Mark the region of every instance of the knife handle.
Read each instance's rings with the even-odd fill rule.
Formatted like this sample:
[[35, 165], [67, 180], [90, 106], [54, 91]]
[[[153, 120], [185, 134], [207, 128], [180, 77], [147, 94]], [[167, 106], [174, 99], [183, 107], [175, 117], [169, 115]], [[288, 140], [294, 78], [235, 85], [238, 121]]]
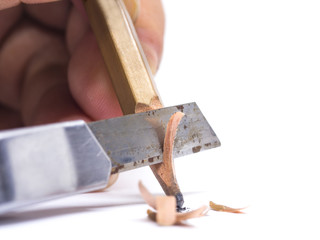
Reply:
[[103, 188], [107, 185], [111, 170], [111, 161], [98, 142], [87, 125], [84, 121], [71, 121], [60, 123], [50, 124], [41, 126], [2, 131], [0, 133], [0, 214], [10, 211], [23, 206], [84, 192], [87, 192]]
[[90, 22], [92, 28], [95, 35], [107, 68], [109, 73], [117, 96], [124, 115], [161, 108], [162, 105], [153, 80], [153, 76], [139, 41], [132, 22], [126, 8], [121, 0], [83, 0]]

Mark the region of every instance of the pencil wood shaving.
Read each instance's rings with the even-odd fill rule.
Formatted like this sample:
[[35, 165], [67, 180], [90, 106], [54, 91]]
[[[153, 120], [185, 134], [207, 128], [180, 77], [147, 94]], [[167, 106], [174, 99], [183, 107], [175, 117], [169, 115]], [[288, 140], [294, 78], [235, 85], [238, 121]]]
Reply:
[[169, 226], [174, 224], [177, 222], [176, 205], [176, 201], [175, 197], [171, 196], [160, 196], [156, 197], [156, 204], [157, 208], [156, 221], [159, 225], [165, 226]]
[[201, 217], [205, 215], [209, 211], [208, 206], [203, 206], [195, 210], [188, 212], [182, 213], [176, 212], [176, 201], [175, 197], [171, 196], [158, 196], [156, 197], [151, 194], [141, 182], [139, 182], [139, 188], [142, 196], [146, 203], [156, 211], [148, 210], [147, 211], [148, 216], [151, 220], [156, 221], [159, 225], [163, 226], [167, 226], [176, 224], [180, 224], [183, 221], [193, 218]]
[[[176, 208], [177, 204], [175, 196], [153, 196], [144, 185], [140, 181], [138, 185], [141, 194], [146, 203], [156, 211], [147, 210], [148, 217], [152, 220], [157, 222], [160, 226], [168, 226], [176, 224], [180, 224], [184, 221], [193, 218], [201, 217], [207, 214], [209, 210], [209, 206], [203, 206], [195, 210], [187, 212], [182, 213], [180, 212], [176, 212]], [[185, 114], [181, 112], [177, 112], [172, 115], [168, 123], [164, 141], [163, 154], [163, 164], [154, 165], [161, 176], [163, 172], [169, 171], [174, 173], [173, 160], [173, 155], [174, 141], [178, 126], [180, 122], [184, 115]], [[241, 210], [244, 208], [238, 208], [238, 209], [216, 204], [210, 201], [209, 205], [212, 210], [217, 211], [235, 213], [243, 213]], [[161, 179], [157, 179], [160, 183], [164, 181], [164, 183], [173, 182], [172, 179]], [[166, 192], [167, 195], [173, 194], [170, 192]]]
[[177, 213], [177, 222], [180, 222], [188, 219], [200, 217], [205, 216], [209, 210], [208, 206], [203, 206], [195, 210], [189, 212], [181, 213]]
[[140, 180], [138, 184], [140, 192], [142, 197], [148, 205], [154, 209], [158, 209], [156, 207], [156, 199], [148, 190], [142, 183]]
[[[163, 159], [162, 163], [152, 165], [152, 170], [155, 174], [158, 181], [162, 187], [166, 195], [171, 196], [176, 196], [182, 193], [176, 180], [173, 159], [173, 155], [174, 141], [179, 124], [185, 113], [180, 112], [176, 112], [171, 116], [167, 125], [166, 131], [164, 139], [163, 150]], [[182, 208], [183, 202], [183, 198], [177, 202], [177, 206]]]
[[210, 208], [215, 211], [223, 212], [236, 213], [245, 213], [242, 210], [245, 208], [233, 208], [222, 205], [216, 204], [214, 202], [210, 201], [209, 204]]

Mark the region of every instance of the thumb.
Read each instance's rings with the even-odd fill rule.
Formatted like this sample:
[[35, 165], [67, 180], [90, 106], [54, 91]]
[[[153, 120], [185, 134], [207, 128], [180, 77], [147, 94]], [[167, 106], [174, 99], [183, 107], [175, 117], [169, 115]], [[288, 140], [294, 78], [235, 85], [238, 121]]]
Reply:
[[134, 23], [137, 34], [140, 40], [141, 45], [143, 49], [153, 74], [155, 74], [159, 66], [160, 61], [162, 56], [164, 36], [165, 20], [164, 13], [162, 5], [161, 0], [140, 0], [139, 5], [138, 15]]

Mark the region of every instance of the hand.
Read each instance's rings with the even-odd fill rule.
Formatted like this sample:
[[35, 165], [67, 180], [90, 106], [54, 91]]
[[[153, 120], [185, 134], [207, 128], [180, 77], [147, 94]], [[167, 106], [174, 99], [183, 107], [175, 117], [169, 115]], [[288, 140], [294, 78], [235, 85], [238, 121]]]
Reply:
[[[19, 0], [6, 1], [0, 0], [0, 129], [68, 120], [81, 119], [88, 121], [110, 118], [122, 115], [122, 113], [96, 42], [90, 27], [80, 0], [67, 1], [41, 0], [20, 0], [25, 3], [21, 5]], [[126, 6], [131, 16], [136, 15], [135, 25], [138, 36], [152, 70], [156, 71], [161, 57], [162, 51], [164, 28], [164, 15], [160, 0], [141, 0], [138, 15], [135, 7], [136, 0], [126, 0]], [[34, 5], [30, 3], [42, 3]]]

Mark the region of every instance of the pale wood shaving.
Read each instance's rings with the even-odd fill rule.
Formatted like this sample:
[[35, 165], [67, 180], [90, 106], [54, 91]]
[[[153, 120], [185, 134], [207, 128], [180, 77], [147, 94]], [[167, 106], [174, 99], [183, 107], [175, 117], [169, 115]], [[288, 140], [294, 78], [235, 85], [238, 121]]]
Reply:
[[[160, 225], [164, 226], [168, 226], [176, 224], [181, 224], [181, 222], [192, 218], [194, 218], [205, 216], [209, 210], [209, 206], [203, 206], [195, 210], [187, 212], [181, 213], [176, 212], [176, 198], [172, 196], [160, 196], [156, 197], [152, 195], [142, 183], [140, 180], [139, 185], [139, 189], [141, 193], [142, 197], [149, 206], [157, 211], [148, 210], [147, 212], [148, 216], [151, 220], [155, 221]], [[164, 141], [163, 154], [163, 163], [155, 165], [153, 170], [156, 170], [159, 176], [163, 175], [167, 176], [167, 174], [160, 174], [166, 172], [172, 172], [174, 177], [175, 175], [173, 165], [173, 150], [174, 140], [177, 130], [179, 124], [181, 120], [185, 113], [177, 112], [172, 115], [168, 123]], [[235, 213], [241, 213], [242, 208], [237, 209], [228, 207], [223, 205], [214, 204], [211, 200], [209, 204], [212, 210], [219, 211]], [[157, 180], [161, 183], [162, 182], [165, 186], [171, 184], [172, 189], [172, 183], [175, 184], [174, 179], [170, 179], [171, 175], [167, 178]], [[171, 195], [171, 192], [166, 192], [167, 195]], [[177, 191], [178, 189], [174, 190]]]
[[175, 197], [171, 196], [160, 196], [156, 197], [156, 203], [157, 209], [156, 220], [159, 225], [165, 226], [169, 226], [175, 224], [177, 220], [176, 211], [176, 201]]
[[[140, 181], [139, 183], [139, 188], [142, 196], [146, 203], [154, 209], [158, 211], [156, 212], [149, 210], [147, 211], [149, 218], [156, 222], [160, 225], [167, 226], [180, 223], [182, 221], [192, 218], [204, 216], [208, 208], [207, 205], [193, 211], [182, 213], [177, 213], [176, 210], [177, 203], [176, 202], [176, 198], [172, 196], [165, 196], [154, 197], [145, 187]], [[154, 168], [157, 172], [159, 176], [163, 176], [168, 177], [163, 179], [157, 179], [166, 186], [170, 186], [169, 189], [173, 189], [173, 192], [166, 192], [167, 195], [175, 194], [180, 191], [176, 182], [175, 181], [175, 174], [173, 164], [173, 155], [174, 141], [178, 126], [180, 122], [184, 115], [184, 113], [180, 112], [175, 112], [170, 118], [168, 123], [164, 140], [163, 155], [163, 164], [157, 164]], [[171, 171], [172, 175], [164, 174]]]
[[[163, 150], [163, 161], [158, 164], [152, 165], [151, 168], [164, 191], [166, 195], [174, 196], [180, 193], [181, 194], [176, 178], [174, 166], [173, 161], [173, 155], [174, 141], [178, 126], [180, 122], [184, 115], [184, 113], [180, 112], [176, 112], [171, 116], [167, 125], [166, 131], [164, 139]], [[182, 206], [181, 202], [178, 202], [179, 207], [183, 207]]]
[[148, 190], [142, 183], [140, 180], [138, 184], [140, 192], [142, 197], [149, 206], [156, 210], [157, 209], [156, 206], [156, 199]]
[[208, 206], [203, 206], [195, 210], [189, 212], [181, 213], [177, 213], [177, 220], [178, 222], [193, 218], [201, 217], [206, 215], [209, 209]]
[[213, 203], [215, 202], [210, 201], [209, 204], [210, 208], [215, 211], [225, 212], [234, 213], [245, 213], [242, 210], [246, 208], [233, 208], [226, 206]]
[[174, 145], [174, 141], [179, 124], [185, 114], [181, 112], [175, 112], [171, 117], [167, 125], [167, 128], [164, 140], [163, 153], [163, 161], [165, 162], [172, 163]]
[[179, 224], [183, 221], [193, 218], [201, 217], [207, 214], [208, 210], [208, 206], [203, 206], [195, 210], [189, 212], [181, 213], [176, 212], [176, 201], [175, 197], [171, 196], [160, 196], [154, 197], [140, 181], [139, 184], [139, 188], [142, 196], [146, 203], [157, 211], [147, 210], [148, 217], [152, 220], [157, 222], [159, 225], [166, 226], [177, 224]]

